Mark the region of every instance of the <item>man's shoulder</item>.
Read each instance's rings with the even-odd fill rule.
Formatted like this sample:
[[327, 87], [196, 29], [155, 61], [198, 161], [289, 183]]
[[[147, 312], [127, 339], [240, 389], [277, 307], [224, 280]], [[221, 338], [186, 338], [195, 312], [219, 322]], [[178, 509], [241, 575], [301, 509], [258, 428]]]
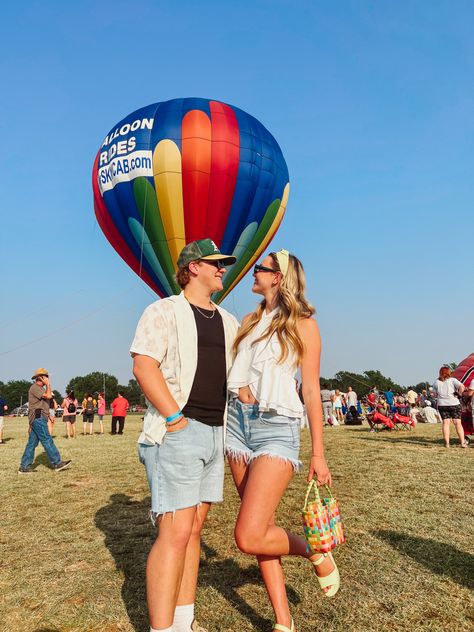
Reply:
[[173, 310], [176, 304], [177, 296], [174, 295], [169, 297], [159, 299], [155, 301], [149, 305], [145, 308], [145, 312], [165, 312]]
[[34, 384], [31, 385], [29, 389], [29, 394], [32, 395], [41, 397], [44, 392], [44, 389], [40, 386], [34, 383]]

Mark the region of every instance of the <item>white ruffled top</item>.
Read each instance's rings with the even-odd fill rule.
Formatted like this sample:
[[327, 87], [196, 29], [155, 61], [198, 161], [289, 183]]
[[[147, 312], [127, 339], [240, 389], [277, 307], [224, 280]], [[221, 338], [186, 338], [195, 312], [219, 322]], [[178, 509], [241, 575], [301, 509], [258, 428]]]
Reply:
[[253, 396], [259, 403], [259, 412], [273, 411], [281, 415], [300, 418], [304, 413], [304, 409], [297, 392], [295, 378], [297, 368], [295, 355], [291, 351], [283, 363], [279, 363], [281, 352], [281, 347], [276, 334], [255, 344], [251, 344], [256, 340], [266, 331], [272, 319], [277, 312], [279, 307], [267, 314], [264, 312], [260, 321], [247, 337], [240, 342], [234, 362], [227, 380], [228, 389], [233, 395], [238, 396], [239, 388], [248, 386]]

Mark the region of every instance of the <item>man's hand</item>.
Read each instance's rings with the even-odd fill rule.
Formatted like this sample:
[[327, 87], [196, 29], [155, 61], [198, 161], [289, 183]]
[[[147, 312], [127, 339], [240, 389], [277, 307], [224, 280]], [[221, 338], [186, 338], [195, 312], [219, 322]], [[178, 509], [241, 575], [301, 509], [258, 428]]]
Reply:
[[178, 431], [183, 429], [187, 426], [189, 422], [187, 418], [183, 416], [178, 420], [175, 422], [170, 423], [172, 424], [166, 424], [167, 428], [166, 429], [167, 433], [170, 433]]

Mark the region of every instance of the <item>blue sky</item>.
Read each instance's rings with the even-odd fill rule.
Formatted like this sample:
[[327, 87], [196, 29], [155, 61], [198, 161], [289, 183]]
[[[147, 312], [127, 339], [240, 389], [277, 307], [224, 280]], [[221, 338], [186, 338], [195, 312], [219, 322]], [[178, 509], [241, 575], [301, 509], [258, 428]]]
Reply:
[[[211, 97], [236, 105], [259, 119], [273, 133], [282, 148], [290, 171], [291, 192], [286, 217], [271, 247], [286, 247], [302, 258], [308, 277], [308, 295], [316, 306], [323, 339], [322, 373], [328, 377], [338, 370], [379, 369], [405, 385], [434, 377], [440, 363], [460, 360], [473, 351], [474, 296], [472, 279], [473, 243], [473, 3], [464, 0], [424, 2], [319, 1], [294, 3], [284, 1], [196, 2], [40, 2], [11, 3], [2, 10], [0, 71], [4, 88], [0, 115], [0, 189], [3, 310], [0, 316], [0, 381], [28, 377], [37, 366], [48, 367], [60, 391], [70, 378], [96, 369], [114, 374], [124, 383], [132, 376], [128, 349], [140, 313], [154, 298], [150, 290], [129, 270], [103, 237], [92, 212], [91, 165], [104, 135], [123, 117], [146, 104], [184, 96]], [[247, 277], [223, 305], [241, 317], [255, 305]]]

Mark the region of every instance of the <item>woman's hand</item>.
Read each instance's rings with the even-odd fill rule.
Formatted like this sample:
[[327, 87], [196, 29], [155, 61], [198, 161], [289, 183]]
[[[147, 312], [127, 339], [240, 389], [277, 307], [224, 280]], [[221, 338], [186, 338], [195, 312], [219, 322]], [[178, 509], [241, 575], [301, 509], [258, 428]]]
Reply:
[[317, 483], [318, 487], [324, 485], [331, 487], [332, 483], [332, 477], [325, 459], [323, 456], [312, 456], [311, 458], [307, 480], [309, 482], [316, 476]]

